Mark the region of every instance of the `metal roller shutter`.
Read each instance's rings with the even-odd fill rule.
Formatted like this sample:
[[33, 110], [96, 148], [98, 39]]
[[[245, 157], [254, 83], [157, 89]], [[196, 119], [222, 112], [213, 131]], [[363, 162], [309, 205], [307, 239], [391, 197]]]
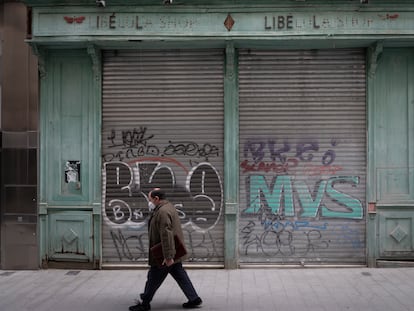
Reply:
[[241, 263], [298, 264], [362, 264], [366, 263], [365, 228], [366, 136], [366, 107], [365, 56], [363, 49], [344, 49], [340, 50], [275, 51], [240, 50], [239, 56], [240, 124], [240, 191], [239, 246]]
[[103, 118], [102, 122], [103, 192], [103, 265], [143, 263], [147, 261], [148, 239], [147, 230], [148, 212], [146, 194], [154, 187], [160, 187], [166, 190], [168, 198], [179, 210], [191, 261], [204, 264], [223, 264], [223, 188], [222, 183], [223, 161], [223, 75], [224, 50], [195, 50], [135, 51], [105, 51], [103, 57]]

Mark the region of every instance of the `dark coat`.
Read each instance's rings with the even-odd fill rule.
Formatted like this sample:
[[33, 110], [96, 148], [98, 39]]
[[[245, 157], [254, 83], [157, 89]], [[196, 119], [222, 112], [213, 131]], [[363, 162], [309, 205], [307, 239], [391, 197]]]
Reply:
[[[159, 204], [155, 208], [149, 222], [149, 248], [161, 242], [164, 256], [165, 259], [174, 258], [176, 252], [174, 240], [174, 235], [178, 236], [184, 244], [184, 237], [178, 213], [175, 207], [167, 200], [161, 200]], [[150, 251], [149, 254], [149, 265], [154, 266], [157, 264]], [[181, 258], [174, 261], [179, 262], [186, 259], [187, 255]]]

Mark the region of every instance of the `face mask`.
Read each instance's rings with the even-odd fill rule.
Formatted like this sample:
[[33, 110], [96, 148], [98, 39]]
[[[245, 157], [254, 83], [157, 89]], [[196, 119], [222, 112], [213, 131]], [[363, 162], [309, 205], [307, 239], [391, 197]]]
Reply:
[[150, 211], [153, 211], [155, 208], [156, 207], [154, 203], [150, 201], [149, 203], [148, 201], [148, 207]]

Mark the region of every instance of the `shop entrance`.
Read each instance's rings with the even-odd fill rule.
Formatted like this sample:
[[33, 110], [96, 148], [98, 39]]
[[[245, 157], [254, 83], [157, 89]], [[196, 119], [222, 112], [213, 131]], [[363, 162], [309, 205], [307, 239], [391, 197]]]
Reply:
[[239, 56], [240, 124], [240, 197], [239, 247], [241, 263], [274, 264], [365, 264], [366, 258], [365, 229], [366, 141], [366, 99], [365, 54], [363, 49], [346, 49], [340, 50], [276, 51], [241, 50]]
[[223, 72], [224, 50], [170, 50], [165, 51], [108, 51], [104, 52], [103, 93], [102, 147], [104, 196], [103, 227], [103, 265], [137, 264], [146, 263], [148, 250], [147, 222], [149, 217], [146, 196], [152, 187], [160, 187], [166, 190], [168, 198], [174, 203], [180, 214], [191, 263], [222, 265], [224, 260], [223, 249], [224, 230], [223, 219], [223, 130], [224, 126], [223, 91]]

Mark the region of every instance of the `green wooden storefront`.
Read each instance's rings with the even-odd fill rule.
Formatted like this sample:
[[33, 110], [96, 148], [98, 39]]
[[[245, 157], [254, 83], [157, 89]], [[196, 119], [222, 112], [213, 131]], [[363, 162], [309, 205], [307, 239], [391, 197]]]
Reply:
[[388, 262], [408, 263], [414, 259], [413, 107], [414, 103], [414, 7], [411, 1], [317, 1], [157, 1], [27, 1], [32, 13], [29, 42], [39, 59], [40, 85], [40, 124], [39, 243], [42, 266], [81, 264], [96, 268], [140, 266], [146, 262], [146, 193], [153, 185], [162, 185], [181, 212], [192, 265], [235, 267], [253, 265], [362, 265], [375, 266]]

